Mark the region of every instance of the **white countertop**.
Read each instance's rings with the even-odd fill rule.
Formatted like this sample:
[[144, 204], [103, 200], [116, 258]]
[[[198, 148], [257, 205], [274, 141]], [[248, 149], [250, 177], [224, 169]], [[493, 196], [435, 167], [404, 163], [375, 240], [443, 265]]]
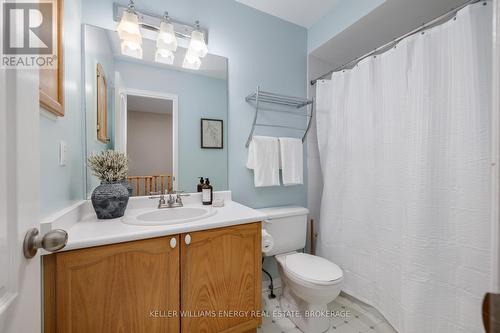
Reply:
[[[42, 231], [60, 228], [66, 230], [69, 236], [67, 246], [60, 251], [65, 251], [103, 245], [184, 233], [262, 221], [267, 216], [260, 212], [231, 200], [231, 192], [216, 192], [213, 197], [225, 199], [225, 207], [212, 207], [217, 211], [214, 215], [198, 220], [170, 225], [147, 226], [126, 224], [121, 218], [108, 220], [98, 220], [93, 211], [90, 202], [85, 201], [57, 216], [42, 223]], [[152, 200], [145, 197], [131, 198], [124, 218], [135, 215], [140, 211], [156, 209], [158, 199]], [[194, 194], [183, 199], [185, 207], [202, 207], [200, 194]]]

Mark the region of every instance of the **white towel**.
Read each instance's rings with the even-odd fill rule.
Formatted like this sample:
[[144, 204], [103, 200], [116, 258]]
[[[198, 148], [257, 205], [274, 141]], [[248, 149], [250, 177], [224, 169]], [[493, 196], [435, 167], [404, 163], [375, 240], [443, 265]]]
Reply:
[[278, 139], [274, 137], [258, 136], [254, 136], [249, 146], [247, 165], [247, 168], [254, 170], [254, 183], [255, 187], [276, 186], [280, 186], [279, 175], [279, 144]]
[[280, 145], [281, 163], [283, 183], [284, 186], [287, 186], [303, 184], [303, 144], [301, 139], [281, 137], [279, 139]]

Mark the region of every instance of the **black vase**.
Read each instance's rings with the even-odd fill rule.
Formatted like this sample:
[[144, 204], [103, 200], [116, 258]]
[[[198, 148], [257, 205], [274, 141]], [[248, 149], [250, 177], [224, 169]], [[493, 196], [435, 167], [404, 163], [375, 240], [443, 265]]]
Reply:
[[121, 181], [120, 181], [126, 188], [128, 191], [129, 197], [132, 197], [133, 192], [133, 188], [129, 182], [127, 182], [129, 181], [125, 179]]
[[116, 182], [101, 182], [101, 185], [97, 186], [92, 193], [91, 197], [91, 201], [98, 219], [112, 219], [121, 217], [124, 215], [129, 199], [129, 193], [127, 189], [120, 180]]

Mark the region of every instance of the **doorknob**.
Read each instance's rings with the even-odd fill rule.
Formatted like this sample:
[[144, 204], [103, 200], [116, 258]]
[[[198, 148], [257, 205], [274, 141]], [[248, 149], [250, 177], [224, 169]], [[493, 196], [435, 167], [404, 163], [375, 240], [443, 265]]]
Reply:
[[37, 254], [38, 249], [42, 248], [50, 252], [54, 252], [64, 248], [68, 240], [68, 236], [67, 232], [61, 229], [57, 229], [50, 231], [43, 236], [39, 236], [39, 230], [36, 228], [32, 228], [27, 231], [23, 244], [23, 248], [24, 256], [28, 259], [32, 258]]
[[185, 244], [188, 245], [191, 243], [191, 237], [188, 233], [185, 237]]

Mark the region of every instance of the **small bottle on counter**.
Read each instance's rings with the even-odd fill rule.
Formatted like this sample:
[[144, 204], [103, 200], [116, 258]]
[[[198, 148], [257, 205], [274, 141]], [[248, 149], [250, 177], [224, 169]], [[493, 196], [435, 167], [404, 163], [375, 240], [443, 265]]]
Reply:
[[212, 205], [213, 199], [213, 186], [209, 184], [211, 183], [210, 182], [208, 178], [206, 178], [205, 182], [202, 188], [202, 201], [203, 205]]
[[202, 177], [200, 177], [200, 181], [198, 185], [197, 186], [197, 192], [202, 192], [202, 191], [204, 184], [204, 178]]

